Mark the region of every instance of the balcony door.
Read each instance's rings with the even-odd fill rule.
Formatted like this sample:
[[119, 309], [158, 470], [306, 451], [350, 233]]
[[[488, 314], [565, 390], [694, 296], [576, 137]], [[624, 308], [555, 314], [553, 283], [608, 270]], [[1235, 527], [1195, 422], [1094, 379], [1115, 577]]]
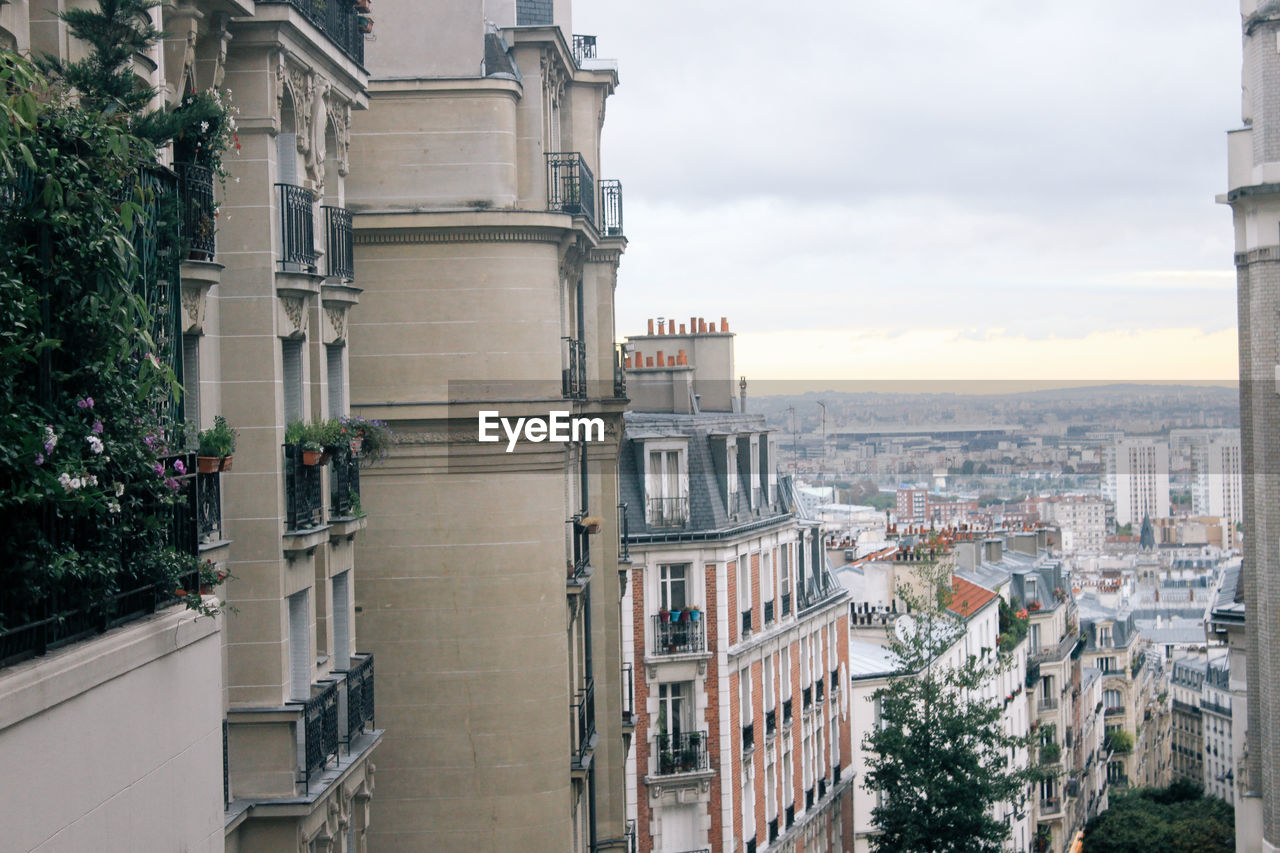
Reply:
[[659, 683], [659, 707], [657, 723], [657, 733], [661, 736], [670, 736], [677, 742], [682, 734], [693, 731], [693, 682]]
[[659, 593], [661, 608], [665, 610], [682, 610], [692, 602], [688, 585], [689, 564], [679, 564], [677, 565], [661, 565], [660, 570], [660, 588]]

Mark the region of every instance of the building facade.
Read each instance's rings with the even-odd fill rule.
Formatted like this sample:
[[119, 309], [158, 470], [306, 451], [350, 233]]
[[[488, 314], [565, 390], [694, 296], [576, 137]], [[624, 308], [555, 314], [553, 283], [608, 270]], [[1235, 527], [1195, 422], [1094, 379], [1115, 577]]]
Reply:
[[852, 847], [851, 732], [848, 714], [846, 594], [829, 577], [820, 525], [800, 519], [791, 508], [801, 505], [788, 480], [777, 478], [776, 452], [763, 418], [745, 413], [733, 374], [732, 338], [725, 325], [694, 318], [683, 328], [662, 324], [628, 340], [627, 383], [634, 410], [628, 413], [620, 467], [631, 577], [624, 596], [624, 627], [631, 640], [624, 665], [634, 676], [634, 747], [628, 761], [628, 807], [641, 853], [688, 851], [847, 851]]
[[1243, 519], [1241, 450], [1239, 438], [1218, 438], [1199, 443], [1193, 446], [1191, 453], [1192, 478], [1192, 511], [1194, 515], [1221, 518], [1230, 529]]
[[1201, 707], [1201, 697], [1203, 693], [1207, 663], [1203, 658], [1189, 656], [1172, 661], [1170, 680], [1171, 703], [1171, 727], [1172, 777], [1201, 782], [1205, 774], [1204, 722]]
[[[354, 215], [354, 253], [363, 304], [350, 326], [352, 411], [389, 422], [401, 439], [388, 459], [364, 478], [362, 496], [370, 521], [366, 581], [356, 601], [359, 632], [384, 673], [379, 722], [387, 731], [369, 849], [375, 851], [600, 851], [626, 848], [620, 601], [617, 458], [626, 399], [615, 354], [613, 315], [616, 271], [623, 248], [620, 184], [602, 177], [600, 140], [607, 99], [618, 83], [615, 63], [597, 58], [595, 37], [573, 34], [568, 0], [493, 4], [382, 0], [377, 4], [378, 50], [369, 54], [369, 109], [353, 118], [348, 203]], [[598, 419], [603, 433], [568, 442], [480, 441], [480, 412], [508, 417], [566, 415]]]
[[1120, 525], [1140, 525], [1145, 518], [1162, 518], [1170, 516], [1169, 465], [1169, 448], [1166, 442], [1143, 439], [1123, 439], [1103, 448], [1103, 494], [1113, 503], [1115, 510], [1115, 522]]
[[[1218, 200], [1231, 206], [1235, 241], [1234, 257], [1237, 273], [1243, 499], [1244, 568], [1241, 573], [1242, 603], [1249, 620], [1246, 627], [1247, 671], [1252, 674], [1280, 672], [1280, 625], [1254, 616], [1273, 612], [1280, 600], [1280, 556], [1270, 544], [1280, 535], [1280, 407], [1275, 394], [1275, 365], [1280, 362], [1274, 330], [1280, 303], [1280, 240], [1275, 223], [1280, 222], [1280, 196], [1275, 189], [1280, 172], [1280, 115], [1274, 97], [1280, 89], [1280, 63], [1274, 48], [1280, 29], [1280, 10], [1271, 0], [1241, 0], [1242, 52], [1242, 126], [1228, 134], [1228, 187]], [[1254, 677], [1248, 681], [1246, 747], [1237, 776], [1237, 850], [1280, 850], [1280, 728], [1280, 693], [1273, 679]]]

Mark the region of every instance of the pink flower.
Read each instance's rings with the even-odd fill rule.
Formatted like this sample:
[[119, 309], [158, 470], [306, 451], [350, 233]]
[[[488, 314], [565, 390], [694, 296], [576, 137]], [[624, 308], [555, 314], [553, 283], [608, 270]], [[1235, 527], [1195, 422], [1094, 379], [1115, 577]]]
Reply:
[[97, 435], [102, 435], [104, 428], [102, 422], [96, 419], [92, 426], [92, 432]]
[[176, 492], [180, 489], [180, 485], [176, 479], [170, 477], [165, 479], [165, 486], [169, 488], [172, 491]]
[[43, 453], [37, 452], [35, 456], [35, 463], [38, 467], [43, 464], [45, 460], [45, 457]]
[[157, 461], [153, 467], [154, 472], [159, 476], [164, 476], [165, 470], [163, 463]]
[[94, 405], [94, 401], [92, 397], [87, 397], [77, 401], [77, 407], [81, 409], [92, 409]]
[[185, 463], [180, 459], [174, 461], [173, 468], [177, 474], [181, 475], [186, 474]]

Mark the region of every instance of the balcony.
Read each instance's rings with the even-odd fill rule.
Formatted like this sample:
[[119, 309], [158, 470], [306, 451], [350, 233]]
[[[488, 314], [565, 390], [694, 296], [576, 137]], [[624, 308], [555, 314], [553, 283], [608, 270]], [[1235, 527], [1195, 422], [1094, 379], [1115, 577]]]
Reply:
[[619, 544], [618, 559], [619, 563], [630, 563], [631, 561], [629, 550], [629, 520], [627, 512], [629, 506], [625, 501], [617, 505], [619, 525]]
[[613, 368], [613, 395], [615, 399], [627, 399], [627, 394], [625, 360], [626, 356], [622, 345], [615, 345], [615, 353]]
[[[175, 591], [167, 581], [131, 572], [113, 577], [110, 590], [95, 579], [65, 574], [45, 584], [37, 601], [17, 583], [0, 591], [0, 668], [90, 637], [152, 613], [175, 601]], [[200, 539], [196, 465], [195, 454], [180, 454], [163, 460], [166, 468], [172, 470], [180, 460], [188, 473], [173, 477], [177, 484], [174, 505], [163, 514], [168, 526], [164, 536], [167, 545], [184, 554], [197, 557]], [[99, 523], [94, 519], [75, 520], [55, 518], [48, 521], [48, 540], [69, 548], [93, 539], [91, 526]], [[195, 573], [182, 581], [183, 589], [199, 590], [200, 580]]]
[[753, 749], [755, 745], [755, 739], [754, 734], [755, 728], [754, 723], [747, 723], [742, 726], [742, 747], [744, 751]]
[[181, 235], [189, 257], [197, 260], [212, 261], [215, 254], [216, 209], [214, 200], [213, 171], [208, 167], [192, 163], [177, 163], [174, 167], [177, 177], [178, 195], [180, 211]]
[[773, 599], [765, 601], [763, 607], [764, 614], [763, 618], [766, 625], [772, 623], [774, 619], [775, 604]]
[[323, 499], [321, 484], [321, 465], [305, 465], [303, 452], [299, 446], [285, 445], [286, 526], [288, 530], [307, 530], [320, 526], [322, 521]]
[[1062, 802], [1060, 797], [1046, 797], [1040, 799], [1040, 815], [1042, 818], [1056, 815], [1062, 812]]
[[830, 673], [830, 685], [831, 693], [834, 695], [840, 688], [839, 670], [838, 669], [832, 669]]
[[786, 822], [785, 825], [788, 829], [795, 823], [795, 809], [794, 804], [786, 806], [785, 813]]
[[302, 705], [303, 747], [303, 759], [300, 763], [305, 788], [309, 790], [312, 778], [328, 768], [331, 760], [335, 766], [338, 761], [341, 742], [339, 727], [339, 696], [337, 682], [329, 681], [313, 684], [311, 697], [305, 701], [288, 703]]
[[647, 499], [648, 511], [648, 526], [652, 528], [663, 528], [682, 527], [687, 524], [689, 516], [688, 497], [651, 497]]
[[827, 789], [827, 782], [825, 778], [818, 780], [817, 787], [817, 800], [821, 800], [825, 797]]
[[1121, 715], [1125, 713], [1125, 707], [1122, 703], [1121, 705], [1107, 706], [1104, 712], [1105, 716], [1110, 716]]
[[586, 216], [594, 224], [596, 220], [595, 178], [579, 152], [554, 152], [545, 154], [548, 170], [548, 210]]
[[1038, 662], [1028, 662], [1024, 682], [1026, 688], [1033, 688], [1040, 678], [1040, 663]]
[[562, 396], [567, 399], [585, 399], [587, 395], [585, 345], [583, 341], [569, 337], [563, 337], [562, 370]]
[[623, 236], [622, 188], [620, 181], [615, 179], [600, 180], [601, 204], [601, 233], [606, 237]]
[[595, 35], [590, 35], [572, 34], [572, 51], [576, 62], [581, 65], [584, 60], [596, 58], [597, 38]]
[[567, 561], [568, 580], [579, 587], [584, 583], [590, 567], [590, 535], [582, 522], [584, 517], [581, 513], [576, 515], [567, 522], [570, 526], [571, 552], [571, 559]]
[[1059, 697], [1049, 697], [1041, 696], [1037, 698], [1037, 711], [1042, 712], [1056, 710], [1059, 706]]
[[594, 680], [589, 676], [584, 679], [584, 686], [577, 691], [571, 706], [571, 725], [573, 725], [574, 738], [572, 746], [572, 762], [575, 767], [586, 767], [586, 755], [595, 747], [596, 731], [594, 715]]
[[774, 736], [777, 731], [777, 713], [776, 709], [765, 710], [765, 729], [767, 737]]
[[779, 832], [779, 821], [776, 816], [768, 821], [768, 841], [771, 845], [778, 838]]
[[806, 811], [812, 810], [815, 800], [815, 791], [812, 786], [805, 790], [805, 807]]
[[313, 207], [313, 197], [311, 191], [301, 186], [280, 183], [276, 184], [280, 197], [281, 255], [279, 262], [284, 271], [314, 272], [317, 255], [315, 249]]
[[334, 451], [330, 476], [330, 509], [329, 513], [331, 518], [350, 518], [361, 514], [359, 469], [360, 465], [360, 455], [347, 448]]
[[287, 5], [298, 11], [309, 21], [340, 51], [358, 65], [363, 66], [365, 36], [361, 29], [361, 23], [353, 0], [257, 0], [258, 5]]
[[198, 538], [199, 544], [203, 545], [222, 540], [220, 471], [209, 473], [198, 473], [196, 477], [196, 495]]
[[677, 622], [658, 616], [653, 616], [652, 621], [654, 641], [653, 654], [658, 655], [691, 654], [703, 653], [706, 649], [705, 640], [705, 621], [701, 619], [695, 621], [682, 617]]
[[669, 775], [705, 771], [709, 768], [706, 746], [706, 732], [690, 732], [671, 734], [657, 734], [655, 746], [658, 757], [658, 775]]
[[352, 739], [359, 734], [372, 732], [374, 728], [375, 698], [374, 687], [374, 657], [372, 653], [357, 653], [351, 660], [350, 668], [346, 670], [345, 687], [346, 715], [347, 728], [345, 742], [349, 752]]
[[354, 280], [354, 264], [352, 214], [346, 208], [333, 206], [323, 206], [326, 229], [326, 272], [327, 276], [348, 281]]

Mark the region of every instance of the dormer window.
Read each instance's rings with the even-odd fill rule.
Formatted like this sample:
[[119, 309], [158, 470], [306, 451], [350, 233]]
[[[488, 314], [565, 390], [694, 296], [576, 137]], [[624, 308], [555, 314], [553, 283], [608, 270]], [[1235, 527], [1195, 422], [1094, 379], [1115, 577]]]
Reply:
[[683, 444], [673, 445], [647, 445], [645, 478], [646, 500], [646, 523], [651, 527], [679, 527], [686, 524], [689, 516], [688, 499], [688, 476], [686, 448]]
[[1098, 641], [1099, 646], [1108, 648], [1113, 646], [1112, 629], [1110, 625], [1099, 626]]

